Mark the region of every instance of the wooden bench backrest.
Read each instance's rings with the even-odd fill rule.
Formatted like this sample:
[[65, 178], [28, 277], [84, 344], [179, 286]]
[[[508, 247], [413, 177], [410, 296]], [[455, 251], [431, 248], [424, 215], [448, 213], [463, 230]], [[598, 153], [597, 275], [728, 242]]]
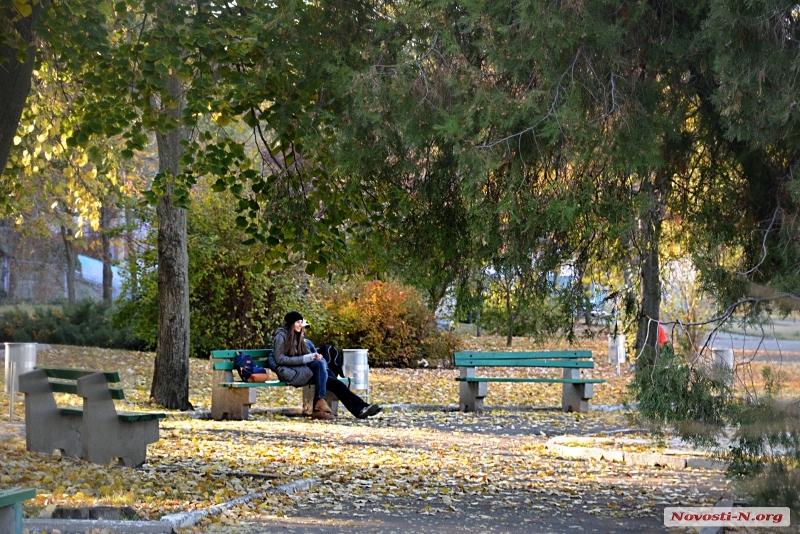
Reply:
[[463, 351], [454, 353], [454, 365], [458, 367], [547, 367], [570, 368], [585, 368], [590, 369], [594, 367], [591, 351], [581, 350], [577, 351], [547, 351], [525, 352], [489, 352]]
[[34, 498], [35, 498], [37, 491], [35, 488], [21, 488], [17, 487], [4, 490], [0, 490], [0, 508], [13, 505], [20, 502]]
[[[63, 368], [35, 367], [44, 371], [48, 377], [51, 388], [55, 393], [63, 393], [77, 395], [77, 379], [98, 372], [102, 373], [106, 379], [110, 384], [120, 383], [119, 372], [112, 372], [93, 370]], [[123, 389], [117, 387], [110, 387], [111, 395], [114, 400], [125, 400]]]
[[213, 370], [218, 371], [229, 371], [234, 369], [233, 362], [235, 357], [238, 352], [243, 352], [249, 354], [253, 359], [254, 363], [266, 368], [266, 358], [273, 353], [273, 349], [236, 349], [232, 350], [215, 350], [211, 351], [211, 359], [213, 363]]

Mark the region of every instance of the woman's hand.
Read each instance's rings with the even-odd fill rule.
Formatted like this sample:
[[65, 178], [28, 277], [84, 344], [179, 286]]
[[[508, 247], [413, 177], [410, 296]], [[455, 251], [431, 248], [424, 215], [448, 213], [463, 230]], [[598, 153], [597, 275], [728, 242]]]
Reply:
[[324, 357], [321, 354], [317, 353], [315, 353], [312, 357], [313, 360], [320, 360]]

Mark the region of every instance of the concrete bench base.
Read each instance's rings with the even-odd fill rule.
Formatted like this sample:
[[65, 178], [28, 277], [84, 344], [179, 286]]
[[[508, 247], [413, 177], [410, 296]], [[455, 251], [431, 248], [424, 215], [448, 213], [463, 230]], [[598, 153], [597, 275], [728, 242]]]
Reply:
[[12, 488], [5, 490], [0, 490], [0, 534], [22, 534], [22, 502], [36, 497], [36, 490], [31, 488]]
[[[216, 350], [211, 352], [212, 394], [211, 416], [213, 420], [248, 420], [250, 413], [250, 408], [256, 401], [258, 389], [280, 387], [293, 387], [279, 380], [255, 383], [234, 381], [233, 359], [238, 350]], [[302, 386], [302, 413], [307, 416], [312, 414], [315, 385]], [[252, 356], [257, 364], [266, 367], [265, 359], [272, 349], [246, 349], [241, 351]], [[338, 399], [332, 392], [328, 392], [327, 399], [329, 405], [335, 417], [338, 413]]]
[[46, 372], [40, 368], [20, 375], [19, 380], [20, 389], [25, 395], [26, 447], [27, 451], [49, 454], [59, 451], [63, 456], [80, 457], [83, 449], [83, 423], [82, 410], [60, 410], [57, 405]]
[[[118, 374], [66, 369], [50, 370], [51, 374], [68, 375], [75, 378], [74, 382], [51, 382], [47, 372], [41, 368], [19, 375], [20, 389], [25, 395], [26, 425], [26, 447], [28, 451], [49, 454], [59, 450], [62, 455], [78, 457], [94, 463], [108, 463], [115, 459], [122, 465], [132, 467], [142, 465], [146, 459], [146, 446], [159, 440], [159, 419], [167, 416], [163, 413], [145, 412], [117, 412], [114, 400], [125, 398], [121, 389], [109, 387], [108, 379], [119, 381]], [[54, 392], [75, 394], [82, 398], [82, 407], [68, 407], [60, 408], [56, 405]]]
[[[276, 387], [293, 387], [283, 382], [246, 383], [238, 382], [218, 382], [214, 387], [212, 393], [212, 406], [211, 415], [213, 420], [248, 420], [250, 413], [250, 406], [256, 403], [258, 389]], [[313, 403], [315, 388], [314, 384], [302, 387], [302, 414], [311, 415], [313, 408]], [[330, 391], [327, 396], [327, 400], [332, 412], [336, 416], [338, 412], [338, 398]]]
[[151, 417], [131, 421], [130, 414], [117, 414], [108, 383], [102, 374], [95, 373], [76, 380], [78, 393], [84, 400], [84, 421], [83, 458], [91, 462], [105, 464], [116, 458], [119, 463], [127, 467], [138, 467], [146, 461], [147, 444], [159, 441], [159, 417], [165, 414], [147, 414]]

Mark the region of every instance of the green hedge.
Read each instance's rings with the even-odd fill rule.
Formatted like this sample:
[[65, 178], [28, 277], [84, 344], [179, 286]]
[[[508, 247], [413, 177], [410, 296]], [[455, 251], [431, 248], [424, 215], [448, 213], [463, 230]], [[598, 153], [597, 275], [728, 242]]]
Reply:
[[0, 342], [31, 342], [137, 350], [145, 350], [147, 343], [134, 335], [130, 327], [116, 327], [111, 323], [109, 310], [103, 303], [90, 300], [83, 300], [74, 305], [37, 307], [30, 311], [19, 308], [0, 314]]

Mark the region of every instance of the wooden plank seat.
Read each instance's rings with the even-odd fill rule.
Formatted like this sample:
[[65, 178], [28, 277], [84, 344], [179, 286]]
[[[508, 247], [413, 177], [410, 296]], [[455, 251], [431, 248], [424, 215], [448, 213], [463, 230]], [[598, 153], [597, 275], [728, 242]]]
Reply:
[[22, 534], [22, 502], [35, 498], [37, 491], [33, 488], [22, 488], [17, 487], [0, 490], [0, 533], [5, 534]]
[[[455, 379], [460, 382], [459, 401], [461, 411], [483, 411], [483, 401], [488, 393], [488, 382], [526, 383], [562, 383], [562, 411], [588, 412], [589, 401], [593, 396], [593, 384], [604, 383], [605, 379], [587, 378], [581, 377], [581, 370], [594, 368], [591, 351], [548, 351], [526, 352], [487, 352], [464, 351], [454, 353], [454, 364], [460, 371], [460, 376]], [[523, 377], [477, 376], [476, 367], [509, 368], [536, 368], [563, 369], [563, 377]]]
[[[109, 385], [121, 382], [117, 372], [41, 367], [19, 375], [20, 389], [25, 395], [26, 431], [26, 447], [28, 451], [51, 454], [58, 449], [63, 455], [80, 457], [94, 463], [110, 463], [115, 457], [120, 464], [131, 467], [141, 465], [146, 460], [146, 446], [159, 440], [159, 420], [166, 417], [165, 413], [149, 412], [117, 411], [114, 400], [121, 401], [125, 399], [123, 389]], [[65, 394], [80, 397], [80, 405], [68, 406], [57, 406], [55, 394]]]
[[[234, 420], [246, 420], [249, 416], [250, 406], [256, 403], [256, 394], [258, 389], [276, 387], [291, 387], [288, 383], [278, 380], [262, 382], [244, 382], [237, 380], [238, 374], [234, 369], [233, 361], [237, 353], [242, 352], [249, 354], [256, 365], [263, 367], [271, 373], [265, 359], [273, 353], [272, 349], [227, 349], [211, 351], [212, 393], [212, 420], [219, 420], [227, 419]], [[313, 401], [315, 388], [313, 384], [302, 387], [303, 392], [302, 413], [309, 416], [313, 409]], [[338, 399], [330, 390], [327, 395], [327, 401], [334, 415], [338, 414]], [[350, 387], [351, 378], [339, 378]]]

